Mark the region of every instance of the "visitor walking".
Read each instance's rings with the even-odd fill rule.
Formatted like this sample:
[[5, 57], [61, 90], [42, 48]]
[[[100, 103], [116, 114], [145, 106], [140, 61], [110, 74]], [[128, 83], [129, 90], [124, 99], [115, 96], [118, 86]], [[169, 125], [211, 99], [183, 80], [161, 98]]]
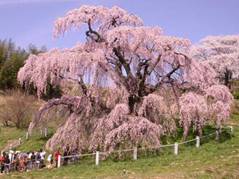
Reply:
[[70, 147], [68, 144], [65, 149], [63, 154], [64, 158], [63, 165], [67, 165], [68, 163], [69, 157], [68, 157], [70, 154]]
[[46, 153], [44, 150], [40, 149], [39, 153], [40, 157], [40, 168], [46, 167], [45, 166], [44, 162]]
[[10, 171], [10, 160], [9, 155], [5, 153], [4, 160], [4, 172], [8, 174]]
[[49, 154], [47, 158], [47, 160], [48, 164], [47, 162], [47, 168], [52, 168], [53, 162], [53, 155], [51, 154]]
[[57, 169], [58, 160], [58, 157], [61, 156], [60, 149], [58, 148], [59, 149], [55, 152], [54, 156], [55, 160], [55, 165]]
[[4, 161], [5, 163], [4, 155], [2, 153], [0, 156], [0, 169], [2, 174], [4, 171]]

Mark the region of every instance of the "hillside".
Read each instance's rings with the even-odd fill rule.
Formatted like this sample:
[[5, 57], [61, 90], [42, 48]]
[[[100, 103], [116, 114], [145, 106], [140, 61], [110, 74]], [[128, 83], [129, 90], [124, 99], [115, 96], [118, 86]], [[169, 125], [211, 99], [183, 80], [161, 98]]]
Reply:
[[[214, 137], [203, 139], [200, 148], [196, 148], [194, 143], [190, 145], [179, 146], [179, 155], [177, 156], [173, 155], [173, 148], [165, 149], [161, 150], [159, 154], [156, 154], [152, 152], [142, 152], [136, 162], [130, 159], [119, 161], [114, 161], [110, 159], [106, 161], [101, 161], [97, 168], [94, 164], [94, 158], [83, 159], [79, 164], [62, 167], [59, 169], [46, 169], [24, 173], [13, 173], [8, 176], [1, 176], [1, 178], [9, 178], [7, 177], [16, 178], [239, 178], [239, 173], [238, 169], [239, 165], [239, 116], [238, 111], [235, 110], [229, 123], [227, 124], [234, 125], [234, 132], [232, 137], [227, 129], [223, 134], [219, 142], [214, 141]], [[43, 146], [46, 140], [39, 136], [35, 136], [28, 141], [24, 141], [23, 145], [18, 148], [21, 150], [36, 150]], [[1, 130], [1, 147], [4, 143], [5, 137], [2, 136], [8, 136], [8, 140], [20, 135], [24, 135], [24, 131], [12, 130], [2, 128]], [[210, 129], [204, 131], [206, 134], [211, 132]]]
[[[141, 158], [136, 161], [131, 161], [131, 160], [116, 162], [110, 160], [101, 162], [99, 167], [95, 167], [93, 159], [89, 161], [83, 161], [79, 164], [50, 170], [46, 169], [40, 171], [36, 171], [25, 173], [14, 173], [10, 175], [10, 177], [23, 178], [47, 178], [51, 177], [58, 178], [125, 178], [147, 178], [151, 177], [160, 178], [181, 178], [185, 177], [190, 178], [235, 178], [239, 177], [238, 167], [239, 165], [239, 129], [237, 128], [234, 133], [234, 137], [218, 143], [212, 140], [209, 142], [204, 144], [198, 149], [193, 146], [186, 147], [180, 150], [179, 155], [175, 157], [172, 153], [161, 154], [158, 156], [150, 155], [147, 157]], [[6, 175], [4, 178], [8, 178]]]

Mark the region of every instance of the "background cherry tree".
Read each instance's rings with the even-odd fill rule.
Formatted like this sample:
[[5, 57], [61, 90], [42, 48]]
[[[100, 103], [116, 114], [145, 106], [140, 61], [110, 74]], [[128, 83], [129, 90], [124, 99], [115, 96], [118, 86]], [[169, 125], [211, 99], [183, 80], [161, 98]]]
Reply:
[[[229, 90], [226, 86], [222, 85], [213, 85], [203, 90], [205, 91], [201, 93], [197, 93], [193, 92], [185, 93], [181, 96], [179, 100], [180, 106], [180, 113], [179, 111], [180, 118], [180, 122], [183, 127], [184, 131], [183, 137], [186, 138], [188, 134], [190, 127], [193, 126], [196, 131], [198, 136], [202, 136], [202, 130], [207, 122], [214, 122], [215, 126], [220, 134], [222, 125], [225, 121], [229, 119], [231, 111], [231, 107], [233, 104], [233, 97]], [[219, 139], [219, 136], [215, 137]]]
[[[69, 11], [64, 17], [57, 19], [55, 23], [54, 36], [58, 37], [71, 29], [85, 30], [86, 40], [69, 49], [54, 49], [48, 52], [37, 55], [31, 55], [18, 73], [18, 78], [22, 86], [26, 89], [33, 86], [36, 90], [39, 98], [46, 92], [48, 84], [61, 87], [62, 89], [70, 83], [75, 85], [79, 91], [78, 95], [73, 95], [65, 90], [61, 98], [50, 100], [41, 107], [29, 127], [30, 134], [36, 128], [46, 125], [45, 113], [56, 106], [61, 106], [68, 111], [68, 117], [47, 142], [46, 147], [51, 150], [59, 146], [63, 147], [69, 144], [71, 148], [79, 151], [88, 150], [104, 150], [110, 152], [117, 148], [124, 147], [160, 145], [160, 136], [174, 133], [178, 116], [185, 130], [197, 121], [198, 131], [202, 129], [204, 121], [208, 120], [208, 113], [207, 92], [210, 87], [217, 91], [223, 90], [218, 96], [212, 96], [214, 104], [226, 95], [230, 96], [225, 101], [229, 107], [231, 102], [230, 93], [226, 87], [218, 88], [214, 70], [209, 65], [193, 60], [190, 56], [191, 42], [186, 39], [163, 35], [161, 27], [148, 27], [143, 25], [143, 21], [138, 17], [118, 7], [107, 8], [100, 6], [85, 6]], [[211, 107], [220, 109], [221, 102]], [[188, 104], [187, 99], [191, 100], [191, 107], [187, 109]], [[217, 118], [224, 119], [225, 112]]]
[[230, 87], [230, 81], [233, 79], [238, 79], [239, 77], [239, 35], [230, 35], [226, 36], [210, 36], [205, 38], [201, 40], [199, 44], [192, 48], [192, 52], [191, 52], [193, 57], [200, 60], [203, 60], [203, 63], [207, 63], [208, 64], [217, 72], [217, 76], [221, 83], [229, 87]]

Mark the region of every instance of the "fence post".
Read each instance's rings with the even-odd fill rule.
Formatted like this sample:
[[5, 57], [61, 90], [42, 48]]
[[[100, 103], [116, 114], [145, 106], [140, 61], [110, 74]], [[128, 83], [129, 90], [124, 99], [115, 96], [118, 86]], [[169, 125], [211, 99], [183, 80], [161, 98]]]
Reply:
[[29, 134], [30, 133], [26, 132], [26, 140], [30, 139], [29, 138]]
[[219, 130], [217, 128], [216, 133], [216, 139], [218, 142], [219, 138]]
[[44, 136], [47, 137], [48, 133], [48, 129], [46, 127], [44, 130]]
[[174, 154], [177, 155], [178, 155], [178, 145], [177, 141], [174, 145]]
[[61, 162], [61, 155], [58, 155], [57, 166], [57, 168], [60, 168]]
[[200, 146], [200, 137], [198, 136], [196, 136], [196, 147], [199, 148]]
[[99, 154], [100, 155], [99, 151], [96, 151], [96, 156], [95, 163], [97, 167], [99, 164], [99, 156], [100, 158]]
[[133, 152], [133, 160], [137, 160], [137, 147], [134, 147]]
[[40, 130], [40, 134], [42, 137], [43, 133], [43, 130], [41, 128]]
[[233, 126], [229, 126], [231, 134], [233, 134]]
[[17, 139], [19, 140], [19, 144], [23, 143], [22, 142], [22, 139], [21, 138]]

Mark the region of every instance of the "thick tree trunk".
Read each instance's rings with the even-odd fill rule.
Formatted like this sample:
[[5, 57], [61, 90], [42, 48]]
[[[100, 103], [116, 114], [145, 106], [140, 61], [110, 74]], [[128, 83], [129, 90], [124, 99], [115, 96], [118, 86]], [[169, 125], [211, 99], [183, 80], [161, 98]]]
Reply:
[[3, 124], [5, 127], [9, 127], [8, 119], [7, 121], [6, 119], [3, 123]]
[[231, 88], [231, 82], [232, 76], [232, 72], [226, 69], [225, 73], [224, 74], [224, 85], [228, 87], [230, 90]]
[[189, 128], [184, 128], [183, 135], [183, 141], [185, 141], [188, 135], [189, 130], [187, 129]]
[[221, 133], [221, 127], [217, 127], [216, 132], [216, 139], [215, 137], [216, 141], [219, 141]]
[[198, 128], [196, 132], [197, 132], [197, 136], [202, 137], [202, 128], [200, 128], [202, 127]]
[[198, 114], [198, 119], [196, 125], [196, 135], [200, 137], [202, 136], [202, 127], [199, 121], [199, 116]]
[[128, 99], [128, 106], [129, 104], [130, 113], [137, 115], [136, 114], [136, 104], [140, 102], [140, 97], [139, 97], [136, 95], [130, 95]]

